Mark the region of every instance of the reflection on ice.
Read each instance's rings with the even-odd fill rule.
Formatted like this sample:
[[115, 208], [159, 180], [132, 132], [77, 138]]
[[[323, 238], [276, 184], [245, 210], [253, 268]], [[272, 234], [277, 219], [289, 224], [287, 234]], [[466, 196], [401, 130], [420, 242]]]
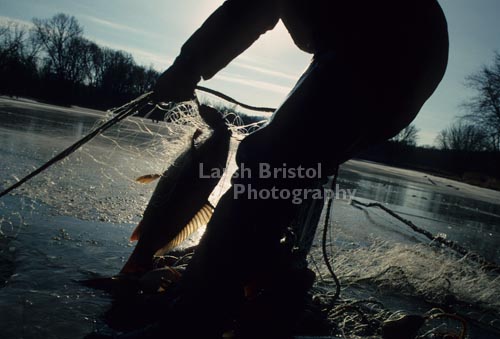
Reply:
[[429, 181], [429, 175], [419, 172], [400, 169], [389, 168], [376, 164], [356, 161], [352, 161], [342, 166], [339, 181], [342, 187], [355, 188], [358, 197], [385, 203], [403, 216], [410, 219], [419, 226], [435, 234], [440, 233], [446, 233], [448, 238], [482, 254], [490, 260], [500, 262], [500, 250], [497, 245], [500, 241], [500, 192], [475, 187], [443, 178], [434, 177]]

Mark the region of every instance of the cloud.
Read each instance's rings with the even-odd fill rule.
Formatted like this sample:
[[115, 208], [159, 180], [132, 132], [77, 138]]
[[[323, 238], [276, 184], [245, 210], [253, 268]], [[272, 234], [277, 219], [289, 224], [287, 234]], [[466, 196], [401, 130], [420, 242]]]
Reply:
[[438, 132], [423, 130], [419, 132], [418, 137], [417, 144], [420, 145], [427, 145], [436, 146], [436, 138], [439, 133]]
[[158, 70], [162, 70], [172, 64], [175, 58], [165, 55], [157, 54], [144, 49], [139, 48], [135, 48], [128, 45], [127, 46], [114, 43], [99, 39], [91, 36], [87, 36], [88, 38], [101, 46], [108, 47], [116, 50], [120, 50], [131, 54], [137, 62], [144, 65], [148, 65], [152, 64], [154, 68]]
[[296, 81], [299, 77], [296, 75], [288, 74], [283, 72], [275, 71], [270, 69], [252, 65], [245, 63], [237, 61], [235, 61], [230, 64], [242, 68], [247, 69], [261, 73], [272, 76], [277, 77], [283, 78], [288, 80], [292, 80]]
[[243, 78], [236, 76], [232, 75], [225, 73], [227, 74], [218, 74], [213, 78], [223, 81], [240, 84], [242, 85], [251, 87], [266, 91], [269, 91], [281, 94], [286, 94], [290, 92], [291, 88], [275, 84], [268, 82], [254, 80]]
[[9, 23], [13, 23], [18, 24], [25, 27], [29, 28], [33, 26], [33, 24], [32, 22], [5, 16], [0, 16], [0, 25], [5, 25]]
[[80, 17], [84, 18], [97, 24], [116, 30], [130, 32], [140, 34], [146, 34], [150, 35], [152, 33], [126, 25], [120, 24], [106, 20], [97, 17], [86, 15], [80, 15]]

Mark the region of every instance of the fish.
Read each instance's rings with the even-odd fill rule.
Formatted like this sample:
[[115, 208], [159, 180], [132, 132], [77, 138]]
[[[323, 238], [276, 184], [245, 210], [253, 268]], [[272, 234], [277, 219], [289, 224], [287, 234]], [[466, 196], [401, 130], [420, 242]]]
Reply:
[[139, 177], [135, 179], [135, 181], [143, 184], [147, 184], [153, 182], [161, 177], [161, 174], [147, 174], [149, 175], [144, 175]]
[[208, 170], [215, 169], [222, 172], [226, 166], [229, 150], [231, 133], [227, 127], [221, 114], [215, 109], [205, 105], [200, 105], [200, 115], [203, 120], [211, 129], [211, 134], [202, 141], [199, 140], [201, 133], [197, 130], [193, 135], [191, 144], [161, 176], [140, 222], [134, 230], [131, 236], [131, 241], [138, 240], [134, 250], [121, 270], [120, 275], [126, 274], [141, 275], [153, 269], [153, 260], [154, 256], [165, 254], [177, 246], [200, 227], [207, 224], [215, 208], [207, 200], [221, 178], [200, 176], [199, 171], [201, 165]]

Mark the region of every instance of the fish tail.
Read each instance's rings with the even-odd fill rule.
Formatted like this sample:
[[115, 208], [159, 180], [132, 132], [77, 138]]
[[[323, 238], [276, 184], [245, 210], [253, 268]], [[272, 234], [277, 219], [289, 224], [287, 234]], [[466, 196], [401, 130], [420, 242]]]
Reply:
[[143, 221], [141, 220], [137, 226], [135, 228], [130, 237], [130, 241], [138, 241], [141, 235], [143, 226]]

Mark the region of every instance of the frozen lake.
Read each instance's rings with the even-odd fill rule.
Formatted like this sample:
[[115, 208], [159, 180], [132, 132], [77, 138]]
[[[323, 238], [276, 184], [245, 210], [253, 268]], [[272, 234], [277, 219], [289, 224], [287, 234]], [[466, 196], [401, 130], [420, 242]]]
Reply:
[[[180, 144], [174, 131], [158, 124], [131, 119], [107, 133], [10, 195], [0, 199], [0, 338], [80, 338], [103, 325], [100, 317], [110, 304], [109, 295], [83, 287], [74, 281], [117, 273], [132, 250], [128, 239], [148, 201], [155, 185], [139, 185], [133, 180], [138, 176], [162, 171], [174, 158]], [[428, 246], [429, 241], [379, 209], [357, 209], [345, 200], [335, 200], [333, 214], [333, 263], [344, 286], [343, 295], [362, 298], [374, 296], [389, 308], [423, 312], [435, 306], [440, 295], [450, 293], [465, 303], [460, 306], [461, 313], [475, 319], [485, 313], [481, 323], [473, 324], [471, 338], [498, 338], [495, 328], [500, 329], [500, 282], [496, 275], [475, 271], [459, 258], [439, 248]], [[480, 188], [424, 173], [360, 161], [350, 161], [342, 166], [338, 182], [341, 188], [354, 190], [358, 200], [380, 202], [420, 227], [454, 241], [496, 263], [500, 263], [500, 192]], [[84, 135], [105, 116], [104, 112], [75, 108], [64, 108], [32, 102], [0, 98], [0, 182], [5, 188]], [[396, 266], [404, 271], [407, 281], [403, 283], [383, 270]], [[380, 276], [384, 277], [384, 289], [380, 287]], [[319, 250], [315, 244], [313, 254]]]

